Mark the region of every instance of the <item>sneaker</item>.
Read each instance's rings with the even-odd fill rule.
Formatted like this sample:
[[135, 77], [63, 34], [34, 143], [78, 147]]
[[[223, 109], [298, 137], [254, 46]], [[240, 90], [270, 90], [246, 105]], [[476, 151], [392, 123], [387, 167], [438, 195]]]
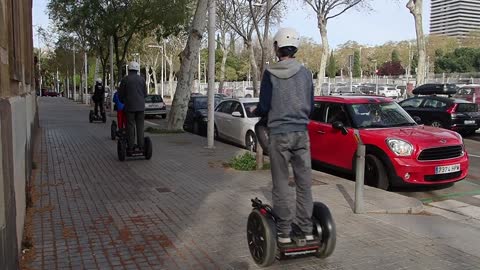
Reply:
[[314, 236], [311, 234], [305, 234], [305, 237], [306, 241], [313, 241], [314, 240]]
[[278, 243], [283, 244], [287, 244], [292, 242], [291, 238], [290, 238], [289, 234], [282, 233], [278, 233], [280, 234], [277, 234], [277, 239]]

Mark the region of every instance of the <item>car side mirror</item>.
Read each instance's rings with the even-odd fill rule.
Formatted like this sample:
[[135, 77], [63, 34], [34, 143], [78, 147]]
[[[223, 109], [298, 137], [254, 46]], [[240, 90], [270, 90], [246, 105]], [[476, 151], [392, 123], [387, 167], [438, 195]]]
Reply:
[[232, 116], [235, 117], [242, 117], [242, 114], [240, 112], [236, 111], [232, 113]]
[[340, 130], [343, 135], [347, 135], [348, 134], [348, 130], [347, 129], [342, 122], [338, 121], [335, 121], [332, 125], [334, 129]]
[[422, 121], [420, 117], [416, 116], [413, 117], [413, 118], [416, 123], [418, 124], [422, 124]]

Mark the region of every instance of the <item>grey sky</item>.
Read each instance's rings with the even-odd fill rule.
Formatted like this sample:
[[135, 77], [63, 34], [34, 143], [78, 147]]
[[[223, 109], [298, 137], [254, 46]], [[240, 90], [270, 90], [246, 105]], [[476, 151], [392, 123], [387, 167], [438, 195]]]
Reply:
[[[408, 0], [371, 0], [373, 11], [367, 12], [353, 9], [338, 17], [329, 21], [328, 28], [328, 36], [331, 47], [335, 47], [338, 45], [350, 40], [354, 40], [362, 44], [371, 45], [381, 44], [390, 41], [397, 41], [415, 38], [415, 31], [413, 17], [405, 6]], [[315, 15], [309, 6], [303, 4], [299, 4], [300, 0], [288, 0], [288, 7], [286, 11], [284, 20], [279, 26], [285, 26], [293, 27], [299, 30], [302, 36], [310, 37], [320, 44], [320, 35], [316, 26], [317, 22]], [[46, 6], [49, 0], [34, 0], [33, 21], [34, 25], [48, 26], [49, 21], [48, 16], [46, 13]], [[423, 14], [425, 34], [428, 34], [430, 9], [430, 0], [424, 0], [424, 14]], [[36, 38], [34, 43], [37, 44]]]

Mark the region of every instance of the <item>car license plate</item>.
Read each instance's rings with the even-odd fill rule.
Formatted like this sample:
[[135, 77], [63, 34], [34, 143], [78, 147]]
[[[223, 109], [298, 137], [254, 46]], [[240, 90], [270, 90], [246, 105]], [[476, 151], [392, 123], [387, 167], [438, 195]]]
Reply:
[[460, 164], [453, 164], [455, 165], [443, 166], [437, 166], [435, 169], [435, 174], [444, 174], [456, 172], [460, 171]]
[[474, 124], [477, 122], [474, 120], [466, 120], [465, 119], [464, 124], [468, 125], [470, 124]]

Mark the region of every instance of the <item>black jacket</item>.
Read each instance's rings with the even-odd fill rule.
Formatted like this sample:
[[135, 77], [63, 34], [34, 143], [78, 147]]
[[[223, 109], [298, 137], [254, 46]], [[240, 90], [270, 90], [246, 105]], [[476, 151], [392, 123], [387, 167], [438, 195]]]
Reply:
[[129, 71], [129, 73], [121, 82], [119, 89], [119, 98], [121, 102], [125, 104], [125, 111], [130, 112], [145, 111], [145, 98], [147, 95], [147, 90], [145, 81], [142, 77], [138, 75], [136, 71]]
[[92, 99], [95, 101], [93, 102], [98, 102], [102, 100], [104, 98], [105, 94], [105, 89], [103, 85], [98, 83], [95, 86], [94, 96], [93, 94]]

